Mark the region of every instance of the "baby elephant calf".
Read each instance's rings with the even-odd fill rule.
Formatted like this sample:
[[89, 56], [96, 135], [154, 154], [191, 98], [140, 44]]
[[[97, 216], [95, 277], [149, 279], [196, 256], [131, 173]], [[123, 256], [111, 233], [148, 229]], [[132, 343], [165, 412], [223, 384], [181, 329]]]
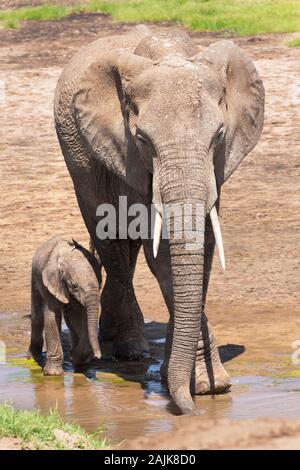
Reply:
[[39, 246], [34, 256], [32, 264], [32, 297], [31, 320], [31, 341], [27, 357], [32, 357], [40, 363], [43, 345], [43, 332], [44, 330], [47, 353], [44, 371], [45, 375], [59, 375], [63, 373], [63, 354], [61, 342], [61, 326], [62, 312], [69, 328], [72, 342], [72, 359], [75, 365], [85, 362], [94, 356], [100, 359], [100, 352], [97, 331], [99, 316], [99, 304], [101, 281], [101, 268], [95, 257], [91, 253], [76, 242], [69, 242], [57, 236]]

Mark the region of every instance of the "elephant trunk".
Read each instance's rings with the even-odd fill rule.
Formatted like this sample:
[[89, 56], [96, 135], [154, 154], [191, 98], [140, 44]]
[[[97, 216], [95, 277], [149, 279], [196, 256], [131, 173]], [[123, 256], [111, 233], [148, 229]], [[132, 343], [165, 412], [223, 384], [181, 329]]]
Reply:
[[87, 295], [86, 299], [87, 319], [88, 331], [88, 335], [91, 347], [93, 351], [94, 357], [99, 359], [101, 356], [98, 338], [98, 333], [97, 329], [99, 320], [99, 289], [95, 288], [94, 289], [90, 289]]
[[208, 196], [208, 179], [204, 161], [198, 154], [193, 157], [185, 158], [182, 163], [162, 178], [161, 194], [165, 209], [164, 213], [168, 226], [173, 293], [174, 319], [173, 337], [168, 370], [168, 384], [170, 393], [176, 404], [183, 413], [193, 413], [194, 405], [190, 392], [190, 386], [192, 371], [194, 366], [201, 324], [204, 256], [205, 207]]
[[[200, 331], [200, 325], [202, 309], [202, 295], [204, 250], [203, 245], [198, 247], [188, 248], [189, 241], [184, 235], [181, 240], [177, 240], [173, 229], [169, 233], [170, 239], [170, 247], [171, 269], [173, 289], [174, 320], [173, 341], [168, 369], [168, 382], [171, 395], [183, 413], [191, 413], [194, 407], [190, 392], [190, 385], [192, 370], [194, 365]], [[195, 234], [201, 236], [205, 233], [203, 228], [203, 233]], [[173, 222], [176, 223], [176, 217]], [[199, 204], [199, 200], [195, 203]]]

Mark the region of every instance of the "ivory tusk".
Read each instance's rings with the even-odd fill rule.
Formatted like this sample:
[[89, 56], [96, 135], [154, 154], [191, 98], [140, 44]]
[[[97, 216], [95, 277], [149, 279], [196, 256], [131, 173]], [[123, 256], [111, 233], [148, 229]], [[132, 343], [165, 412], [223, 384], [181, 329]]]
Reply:
[[153, 246], [153, 252], [154, 258], [156, 258], [158, 252], [160, 241], [162, 229], [162, 218], [159, 212], [157, 211], [156, 210], [154, 227]]
[[210, 212], [210, 216], [214, 234], [215, 239], [218, 251], [219, 258], [222, 269], [225, 271], [225, 259], [223, 243], [220, 225], [218, 216], [217, 211], [215, 206], [214, 205]]

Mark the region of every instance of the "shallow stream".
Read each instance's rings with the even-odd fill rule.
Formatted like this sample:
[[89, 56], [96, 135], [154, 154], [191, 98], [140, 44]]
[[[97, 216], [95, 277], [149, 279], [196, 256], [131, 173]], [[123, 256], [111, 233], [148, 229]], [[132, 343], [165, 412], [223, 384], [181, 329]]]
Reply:
[[[153, 322], [147, 324], [146, 329], [152, 350], [153, 359], [134, 363], [120, 363], [109, 361], [100, 361], [99, 367], [86, 371], [86, 376], [82, 373], [74, 373], [69, 362], [65, 362], [65, 375], [61, 377], [44, 377], [40, 367], [31, 360], [27, 360], [24, 351], [24, 342], [13, 334], [19, 323], [23, 325], [24, 319], [3, 314], [0, 318], [0, 332], [13, 331], [7, 338], [7, 350], [6, 363], [0, 365], [0, 402], [9, 401], [18, 408], [27, 409], [38, 409], [42, 411], [57, 408], [61, 415], [68, 420], [77, 422], [90, 432], [95, 431], [100, 425], [104, 425], [105, 433], [113, 443], [143, 435], [160, 431], [171, 431], [177, 420], [182, 419], [176, 415], [165, 388], [161, 385], [159, 371], [163, 351], [165, 324]], [[226, 395], [197, 397], [195, 402], [207, 412], [198, 419], [217, 418], [225, 418], [236, 419], [262, 417], [281, 417], [300, 418], [300, 380], [296, 378], [280, 378], [264, 376], [234, 376], [232, 391]], [[68, 349], [67, 331], [63, 332], [65, 349]], [[17, 327], [28, 335], [27, 327]]]

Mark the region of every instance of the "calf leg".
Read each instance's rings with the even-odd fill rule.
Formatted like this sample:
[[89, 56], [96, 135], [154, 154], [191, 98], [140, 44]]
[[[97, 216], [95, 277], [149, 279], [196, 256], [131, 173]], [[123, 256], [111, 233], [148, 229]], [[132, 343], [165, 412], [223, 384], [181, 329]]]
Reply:
[[61, 308], [60, 304], [56, 302], [51, 300], [47, 300], [45, 304], [44, 313], [44, 317], [45, 339], [47, 351], [46, 356], [46, 363], [44, 369], [44, 375], [61, 375], [63, 372], [63, 353], [61, 341]]
[[32, 358], [40, 363], [42, 358], [43, 340], [44, 318], [44, 302], [42, 297], [39, 292], [36, 288], [32, 280], [31, 301], [31, 337], [29, 349], [27, 355], [28, 358]]

